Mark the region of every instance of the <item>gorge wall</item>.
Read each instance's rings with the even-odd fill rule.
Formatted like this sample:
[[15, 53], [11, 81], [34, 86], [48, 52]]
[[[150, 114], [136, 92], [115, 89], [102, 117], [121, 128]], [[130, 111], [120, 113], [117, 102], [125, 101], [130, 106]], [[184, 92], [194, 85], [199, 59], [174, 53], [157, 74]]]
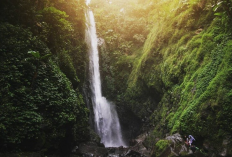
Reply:
[[[231, 127], [230, 122], [232, 117], [231, 113], [232, 109], [231, 100], [232, 85], [230, 81], [232, 77], [231, 68], [231, 51], [232, 47], [231, 34], [231, 6], [230, 1], [195, 0], [191, 1], [129, 1], [125, 2], [112, 0], [111, 3], [99, 0], [93, 0], [92, 8], [94, 8], [97, 24], [98, 37], [105, 43], [100, 46], [101, 58], [101, 70], [103, 78], [103, 94], [115, 101], [119, 109], [126, 108], [130, 110], [143, 122], [143, 127], [139, 130], [143, 132], [147, 130], [152, 133], [147, 140], [147, 144], [151, 149], [155, 147], [152, 142], [157, 138], [162, 138], [169, 134], [173, 134], [178, 132], [182, 134], [192, 134], [196, 137], [198, 146], [202, 147], [206, 142], [211, 151], [220, 152], [223, 148], [223, 141], [227, 140], [231, 141]], [[231, 154], [231, 150], [229, 146], [231, 142], [226, 146], [227, 154]]]

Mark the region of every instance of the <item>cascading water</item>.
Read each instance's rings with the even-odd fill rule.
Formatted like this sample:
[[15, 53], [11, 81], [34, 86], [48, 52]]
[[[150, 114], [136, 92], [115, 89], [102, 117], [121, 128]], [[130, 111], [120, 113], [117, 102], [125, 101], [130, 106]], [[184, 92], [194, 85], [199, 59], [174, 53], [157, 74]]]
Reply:
[[[113, 104], [106, 100], [106, 98], [102, 96], [101, 85], [100, 77], [99, 64], [99, 60], [97, 44], [97, 39], [96, 30], [93, 12], [90, 10], [88, 10], [86, 17], [89, 24], [86, 34], [86, 41], [88, 45], [89, 50], [90, 70], [90, 81], [92, 93], [92, 101], [94, 113], [95, 124], [95, 128], [97, 132], [101, 138], [101, 142], [107, 147], [113, 147], [126, 146], [122, 138], [121, 128], [120, 125], [117, 113]], [[87, 6], [90, 2], [90, 0], [87, 0], [86, 2]]]

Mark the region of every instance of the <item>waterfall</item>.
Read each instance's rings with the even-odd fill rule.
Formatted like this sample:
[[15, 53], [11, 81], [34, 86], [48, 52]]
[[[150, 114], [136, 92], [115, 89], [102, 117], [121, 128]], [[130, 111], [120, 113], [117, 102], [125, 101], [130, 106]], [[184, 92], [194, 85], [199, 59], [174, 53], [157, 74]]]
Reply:
[[[97, 39], [95, 23], [93, 12], [89, 9], [86, 16], [88, 23], [89, 21], [89, 25], [86, 31], [86, 41], [88, 45], [89, 53], [89, 60], [90, 80], [90, 84], [92, 92], [92, 101], [94, 113], [95, 127], [96, 132], [98, 133], [101, 139], [101, 142], [107, 147], [113, 147], [126, 146], [122, 138], [121, 128], [120, 125], [117, 113], [114, 105], [110, 102], [104, 97], [102, 96], [101, 85], [99, 66], [99, 60], [97, 43]], [[90, 0], [87, 0], [86, 2], [87, 6], [90, 2]]]

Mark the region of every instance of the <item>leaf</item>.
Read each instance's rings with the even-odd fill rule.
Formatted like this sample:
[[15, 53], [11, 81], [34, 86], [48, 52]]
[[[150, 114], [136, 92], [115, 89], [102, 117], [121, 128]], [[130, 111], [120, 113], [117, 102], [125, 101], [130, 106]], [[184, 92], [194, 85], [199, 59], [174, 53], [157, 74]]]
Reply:
[[219, 7], [217, 4], [213, 9], [214, 12], [216, 12]]
[[224, 3], [225, 6], [226, 4], [226, 2], [225, 1], [222, 1], [218, 2], [213, 8], [214, 13], [215, 12], [219, 9], [218, 8], [222, 7], [223, 3]]
[[213, 15], [219, 16], [223, 16], [223, 13], [219, 12], [221, 13], [216, 13]]
[[51, 57], [52, 54], [47, 54], [43, 56], [42, 55], [41, 60], [44, 60], [50, 57]]
[[37, 51], [28, 51], [29, 54], [32, 54], [35, 58], [39, 59], [40, 57], [40, 53]]

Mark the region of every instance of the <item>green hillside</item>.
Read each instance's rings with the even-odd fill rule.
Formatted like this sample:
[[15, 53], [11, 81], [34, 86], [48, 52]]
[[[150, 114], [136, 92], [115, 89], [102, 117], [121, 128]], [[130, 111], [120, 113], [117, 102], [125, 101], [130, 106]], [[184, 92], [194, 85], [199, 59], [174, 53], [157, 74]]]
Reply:
[[102, 68], [105, 95], [116, 101], [119, 106], [129, 106], [137, 116], [144, 120], [152, 126], [144, 129], [152, 130], [153, 134], [147, 139], [148, 143], [158, 137], [165, 137], [166, 133], [171, 134], [178, 132], [185, 134], [193, 134], [198, 140], [200, 145], [207, 140], [220, 147], [222, 140], [227, 138], [231, 134], [232, 128], [230, 124], [232, 120], [232, 86], [231, 82], [232, 74], [232, 49], [231, 22], [232, 14], [231, 1], [195, 0], [186, 0], [180, 1], [174, 0], [121, 1], [111, 0], [112, 4], [102, 0], [95, 0], [92, 4], [93, 9], [94, 8], [99, 36], [105, 40], [105, 45], [101, 46]]

